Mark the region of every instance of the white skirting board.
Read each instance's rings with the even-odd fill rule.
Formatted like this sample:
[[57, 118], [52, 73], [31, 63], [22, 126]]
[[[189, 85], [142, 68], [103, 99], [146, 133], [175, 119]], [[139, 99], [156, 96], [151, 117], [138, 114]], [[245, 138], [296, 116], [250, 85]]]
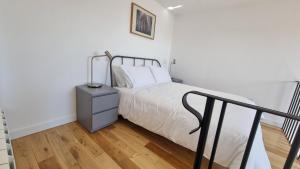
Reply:
[[51, 128], [68, 123], [76, 121], [76, 115], [74, 114], [75, 115], [70, 115], [59, 118], [52, 120], [47, 121], [36, 124], [35, 124], [21, 128], [13, 130], [10, 131], [10, 137], [13, 139], [19, 138], [25, 136], [35, 133]]
[[276, 121], [265, 118], [263, 118], [262, 117], [261, 122], [274, 126], [281, 128], [282, 127], [282, 123], [280, 123]]

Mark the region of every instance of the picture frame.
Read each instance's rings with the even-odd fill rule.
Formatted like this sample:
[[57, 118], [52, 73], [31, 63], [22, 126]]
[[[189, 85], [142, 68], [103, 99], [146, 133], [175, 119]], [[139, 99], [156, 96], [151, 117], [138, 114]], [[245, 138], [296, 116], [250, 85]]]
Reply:
[[154, 40], [155, 36], [156, 19], [156, 15], [140, 6], [135, 3], [132, 3], [131, 6], [131, 13], [130, 32], [132, 33], [149, 39]]

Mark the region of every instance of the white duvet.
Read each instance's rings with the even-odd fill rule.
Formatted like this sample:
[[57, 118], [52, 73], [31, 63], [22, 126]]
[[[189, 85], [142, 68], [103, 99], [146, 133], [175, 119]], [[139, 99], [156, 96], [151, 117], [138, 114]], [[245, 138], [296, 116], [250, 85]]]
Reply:
[[[190, 131], [198, 126], [197, 118], [184, 108], [181, 101], [183, 96], [186, 92], [194, 90], [211, 94], [239, 101], [247, 103], [254, 104], [253, 102], [246, 98], [234, 95], [204, 89], [176, 83], [167, 83], [136, 89], [118, 88], [121, 96], [120, 100], [119, 113], [126, 119], [148, 130], [158, 134], [176, 143], [193, 151], [196, 151], [200, 131], [189, 136]], [[255, 114], [254, 110], [228, 104], [221, 133], [217, 151], [215, 158], [215, 162], [223, 166], [232, 169], [239, 168], [247, 142]], [[261, 126], [259, 126], [247, 164], [247, 169], [270, 169], [270, 163], [263, 144]], [[219, 118], [222, 103], [216, 100], [213, 113], [210, 127], [205, 150], [205, 157], [209, 159]], [[187, 101], [203, 115], [206, 99], [200, 96], [190, 95]]]

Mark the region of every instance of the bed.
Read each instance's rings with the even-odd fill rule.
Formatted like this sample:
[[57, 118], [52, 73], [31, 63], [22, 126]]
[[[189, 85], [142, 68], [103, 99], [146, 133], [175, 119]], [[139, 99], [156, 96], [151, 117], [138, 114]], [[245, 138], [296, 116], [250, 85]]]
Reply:
[[[123, 87], [116, 87], [120, 92], [120, 97], [119, 114], [130, 121], [150, 131], [160, 135], [176, 143], [193, 151], [196, 151], [200, 131], [190, 134], [188, 133], [198, 125], [197, 119], [188, 111], [184, 108], [181, 101], [184, 94], [190, 91], [198, 91], [250, 104], [255, 104], [248, 99], [240, 96], [214, 91], [192, 86], [167, 81], [163, 83], [152, 83], [148, 85], [134, 88]], [[229, 104], [227, 108], [223, 126], [216, 155], [214, 161], [223, 166], [232, 169], [239, 168], [247, 142], [252, 124], [255, 114], [254, 110]], [[270, 163], [263, 143], [261, 127], [259, 125], [247, 165], [246, 169], [271, 169]], [[210, 157], [212, 147], [221, 109], [221, 102], [216, 101], [214, 108], [206, 145], [204, 155], [207, 159]], [[204, 112], [206, 98], [199, 96], [190, 96], [188, 99], [189, 103], [200, 112]], [[144, 61], [141, 66], [147, 66]], [[136, 64], [134, 59], [134, 67]]]

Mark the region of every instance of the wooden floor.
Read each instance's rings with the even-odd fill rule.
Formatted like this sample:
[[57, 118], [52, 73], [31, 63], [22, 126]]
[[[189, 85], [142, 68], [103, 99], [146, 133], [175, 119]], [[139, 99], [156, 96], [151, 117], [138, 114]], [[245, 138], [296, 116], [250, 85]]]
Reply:
[[[147, 131], [125, 120], [120, 120], [114, 124], [93, 134], [89, 133], [85, 130], [76, 122], [64, 125], [25, 137], [13, 140], [13, 146], [17, 165], [17, 169], [108, 169], [120, 169], [118, 168], [131, 169], [187, 169], [192, 168], [194, 157], [194, 152], [177, 145], [157, 135]], [[289, 148], [288, 144], [282, 134], [278, 129], [267, 126], [263, 126], [263, 132], [265, 136], [265, 141], [269, 156], [272, 163], [272, 168], [282, 168], [283, 162]], [[222, 169], [223, 167], [215, 165], [214, 168], [218, 169]], [[299, 161], [294, 167], [300, 169]], [[208, 165], [206, 160], [203, 169]]]
[[[271, 125], [262, 124], [263, 130], [263, 137], [265, 146], [273, 169], [282, 169], [283, 167], [289, 151], [290, 149], [290, 145], [287, 140], [282, 131], [280, 128], [269, 126]], [[295, 169], [300, 169], [300, 160], [296, 160], [292, 168]]]

